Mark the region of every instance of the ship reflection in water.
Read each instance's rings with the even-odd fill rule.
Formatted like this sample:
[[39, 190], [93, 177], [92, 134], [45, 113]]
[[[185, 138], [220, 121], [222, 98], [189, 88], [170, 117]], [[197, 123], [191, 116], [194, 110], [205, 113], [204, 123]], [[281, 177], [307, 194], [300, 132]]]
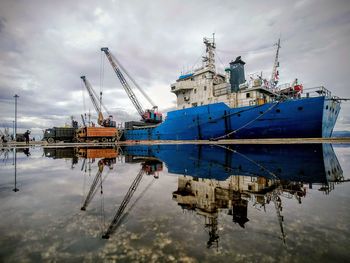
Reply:
[[248, 213], [248, 202], [252, 203], [252, 207], [265, 210], [267, 205], [273, 205], [280, 230], [280, 236], [284, 244], [286, 235], [283, 225], [283, 203], [281, 197], [292, 199], [301, 204], [303, 199], [307, 194], [307, 190], [315, 187], [326, 194], [333, 190], [335, 184], [344, 182], [343, 172], [331, 144], [300, 145], [240, 145], [236, 146], [184, 145], [166, 145], [146, 146], [142, 145], [104, 148], [44, 148], [45, 157], [58, 158], [70, 158], [73, 166], [78, 163], [78, 159], [82, 159], [82, 171], [97, 160], [98, 169], [81, 208], [85, 212], [87, 207], [100, 188], [103, 194], [102, 186], [103, 180], [102, 176], [105, 166], [112, 170], [118, 158], [124, 157], [125, 163], [141, 163], [141, 169], [130, 186], [113, 218], [101, 238], [107, 239], [115, 232], [122, 222], [125, 211], [144, 174], [158, 178], [160, 173], [163, 169], [163, 160], [170, 173], [178, 175], [178, 188], [172, 194], [172, 199], [185, 211], [191, 211], [203, 218], [204, 227], [208, 229], [209, 237], [206, 247], [219, 246], [218, 222], [219, 212], [231, 216], [233, 222], [243, 228], [249, 222]]
[[[3, 201], [0, 205], [3, 217], [0, 228], [3, 234], [0, 240], [0, 246], [11, 248], [0, 254], [0, 258], [6, 261], [31, 261], [41, 253], [41, 259], [65, 261], [75, 254], [77, 260], [93, 259], [132, 261], [171, 261], [175, 258], [182, 262], [227, 261], [228, 256], [233, 261], [255, 261], [257, 255], [266, 261], [294, 261], [302, 261], [304, 253], [309, 253], [312, 260], [321, 260], [325, 254], [348, 262], [349, 254], [346, 249], [350, 232], [347, 224], [350, 212], [347, 204], [349, 200], [347, 177], [349, 152], [347, 145], [339, 146], [342, 168], [331, 144], [294, 144], [290, 145], [144, 145], [93, 147], [1, 149], [0, 154], [4, 174], [1, 178], [0, 195]], [[19, 243], [19, 251], [12, 253]], [[20, 218], [18, 225], [11, 224]], [[300, 253], [294, 258], [296, 249]]]
[[334, 189], [334, 185], [344, 181], [343, 172], [331, 144], [315, 144], [313, 145], [251, 145], [229, 146], [188, 145], [174, 146], [136, 146], [126, 147], [123, 151], [127, 154], [146, 156], [155, 156], [164, 160], [168, 167], [169, 172], [179, 174], [178, 181], [178, 189], [172, 193], [174, 199], [183, 210], [193, 212], [203, 217], [203, 222], [209, 233], [208, 248], [218, 244], [219, 237], [218, 230], [218, 219], [219, 213], [225, 213], [232, 217], [232, 221], [243, 228], [248, 221], [248, 202], [252, 203], [254, 207], [265, 209], [266, 205], [273, 204], [281, 233], [281, 239], [285, 242], [285, 232], [283, 226], [283, 206], [281, 196], [294, 200], [300, 204], [307, 193], [307, 188], [312, 188], [314, 184], [319, 190], [327, 194]]

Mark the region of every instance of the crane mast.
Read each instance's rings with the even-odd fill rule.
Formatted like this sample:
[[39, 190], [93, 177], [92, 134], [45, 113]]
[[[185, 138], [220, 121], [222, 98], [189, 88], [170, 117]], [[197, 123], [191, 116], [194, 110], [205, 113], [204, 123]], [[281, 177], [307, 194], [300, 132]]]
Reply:
[[279, 54], [279, 49], [281, 48], [280, 43], [280, 39], [277, 40], [279, 41], [275, 44], [277, 47], [275, 58], [274, 64], [273, 66], [272, 73], [270, 81], [270, 86], [275, 88], [278, 82], [279, 77], [279, 73], [277, 69], [279, 66], [279, 60], [278, 62]]
[[[111, 65], [122, 85], [131, 101], [144, 122], [153, 123], [158, 123], [162, 122], [162, 114], [154, 111], [157, 107], [147, 95], [137, 84], [130, 75], [121, 65], [117, 60], [111, 53], [107, 47], [100, 48], [106, 55]], [[132, 89], [122, 73], [122, 69], [125, 73], [139, 90], [140, 90], [145, 97], [152, 105], [154, 109], [150, 109], [144, 110]]]
[[92, 103], [98, 115], [98, 117], [97, 121], [100, 126], [107, 127], [114, 127], [116, 126], [115, 122], [111, 120], [111, 115], [108, 119], [104, 119], [101, 109], [101, 106], [103, 106], [107, 113], [109, 113], [108, 112], [105, 107], [102, 103], [100, 99], [99, 101], [97, 94], [93, 88], [90, 83], [87, 79], [86, 76], [81, 76], [82, 81], [83, 81], [85, 86], [87, 90]]

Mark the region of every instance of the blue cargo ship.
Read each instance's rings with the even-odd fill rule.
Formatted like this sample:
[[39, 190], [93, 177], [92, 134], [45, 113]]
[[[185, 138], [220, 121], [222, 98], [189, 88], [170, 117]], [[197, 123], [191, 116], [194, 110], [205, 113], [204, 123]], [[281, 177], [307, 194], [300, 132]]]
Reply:
[[277, 43], [277, 50], [273, 67], [271, 78], [266, 80], [262, 74], [252, 74], [246, 77], [244, 70], [245, 62], [239, 57], [230, 63], [224, 74], [217, 73], [215, 65], [215, 50], [216, 46], [214, 38], [204, 38], [204, 43], [206, 47], [206, 54], [203, 58], [203, 65], [192, 72], [181, 75], [171, 87], [171, 91], [177, 96], [177, 110], [168, 112], [163, 123], [138, 126], [136, 122], [125, 123], [124, 140], [209, 140], [259, 138], [310, 138], [331, 137], [340, 109], [340, 101], [338, 97], [332, 96], [331, 92], [322, 86], [313, 88], [304, 89], [303, 85], [299, 84], [297, 78], [291, 83], [278, 85], [279, 73], [279, 63], [278, 58], [280, 46], [280, 42]]
[[123, 152], [126, 156], [132, 156], [148, 158], [156, 158], [166, 164], [169, 173], [179, 175], [184, 175], [199, 178], [214, 179], [220, 181], [224, 181], [233, 175], [260, 177], [276, 180], [284, 180], [314, 184], [320, 184], [327, 185], [331, 182], [343, 181], [343, 172], [336, 155], [331, 144], [292, 144], [283, 145], [279, 144], [257, 145], [253, 145], [249, 144], [220, 146], [216, 145], [201, 145], [183, 144], [181, 145], [140, 145], [126, 146], [122, 148]]

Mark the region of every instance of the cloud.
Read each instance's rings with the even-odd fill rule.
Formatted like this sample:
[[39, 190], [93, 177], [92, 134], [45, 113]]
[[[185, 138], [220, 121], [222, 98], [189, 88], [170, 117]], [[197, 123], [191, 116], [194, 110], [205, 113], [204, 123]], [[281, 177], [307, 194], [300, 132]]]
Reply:
[[[80, 76], [86, 75], [96, 90], [102, 90], [104, 103], [114, 113], [117, 122], [138, 118], [135, 110], [106, 59], [100, 51], [101, 47], [108, 46], [137, 81], [152, 98], [163, 113], [175, 107], [175, 95], [170, 92], [170, 84], [174, 82], [184, 69], [190, 69], [200, 58], [204, 50], [202, 38], [215, 32], [217, 41], [217, 65], [221, 70], [233, 59], [240, 54], [247, 63], [245, 68], [248, 73], [263, 71], [266, 76], [270, 76], [274, 57], [273, 45], [281, 34], [282, 39], [281, 60], [281, 81], [288, 82], [296, 77], [307, 86], [323, 85], [339, 96], [350, 97], [347, 82], [350, 65], [350, 7], [346, 1], [298, 1], [281, 3], [280, 1], [193, 1], [184, 3], [176, 1], [98, 1], [58, 1], [54, 7], [48, 1], [34, 1], [29, 4], [25, 1], [14, 1], [6, 0], [0, 2], [0, 121], [11, 124], [14, 116], [13, 94], [19, 94], [19, 114], [22, 119], [26, 119], [26, 127], [61, 126], [71, 115], [80, 120], [80, 114], [93, 109], [81, 83]], [[135, 92], [145, 108], [150, 106], [136, 90]], [[339, 119], [340, 123], [347, 118], [348, 112], [342, 111]]]

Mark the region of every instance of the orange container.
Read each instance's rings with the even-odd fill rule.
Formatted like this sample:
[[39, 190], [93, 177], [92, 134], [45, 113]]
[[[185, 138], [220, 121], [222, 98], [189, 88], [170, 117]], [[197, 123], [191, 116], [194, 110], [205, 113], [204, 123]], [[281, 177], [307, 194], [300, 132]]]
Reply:
[[104, 127], [87, 127], [86, 130], [86, 136], [89, 137], [115, 137], [117, 133], [117, 129], [116, 128]]
[[86, 158], [115, 158], [119, 155], [118, 154], [116, 150], [117, 149], [88, 149], [90, 148], [86, 149]]

